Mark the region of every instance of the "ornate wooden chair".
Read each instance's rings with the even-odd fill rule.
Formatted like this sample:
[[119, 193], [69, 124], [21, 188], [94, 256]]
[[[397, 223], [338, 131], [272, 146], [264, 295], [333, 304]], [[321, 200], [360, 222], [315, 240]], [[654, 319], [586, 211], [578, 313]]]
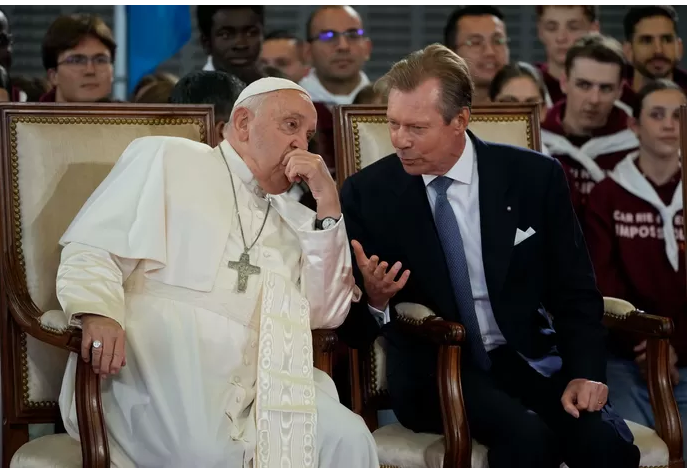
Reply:
[[[481, 468], [487, 466], [487, 447], [471, 440], [463, 405], [460, 376], [460, 344], [464, 336], [464, 328], [459, 324], [443, 320], [426, 307], [416, 304], [399, 304], [396, 308], [400, 325], [424, 340], [435, 343], [439, 348], [437, 375], [444, 422], [444, 435], [415, 433], [396, 422], [379, 427], [379, 411], [391, 409], [387, 388], [384, 338], [378, 338], [368, 350], [350, 350], [353, 410], [365, 419], [376, 440], [381, 463], [384, 468]], [[656, 431], [628, 422], [642, 455], [641, 465], [647, 467], [682, 467], [682, 432], [679, 415], [668, 373], [668, 338], [672, 331], [672, 322], [668, 319], [642, 313], [626, 302], [606, 297], [604, 322], [609, 327], [642, 335], [648, 339], [647, 349], [649, 390], [657, 425]], [[349, 175], [394, 152], [389, 136], [384, 107], [374, 106], [339, 106], [335, 121], [337, 170], [339, 185]], [[480, 139], [541, 150], [538, 105], [495, 105], [473, 109], [470, 128]]]
[[[109, 467], [109, 455], [100, 396], [100, 381], [89, 366], [80, 362], [77, 371], [77, 402], [81, 444], [64, 434], [57, 402], [68, 353], [80, 350], [80, 330], [68, 327], [55, 295], [56, 274], [60, 257], [59, 239], [88, 197], [106, 176], [126, 147], [136, 138], [153, 135], [178, 136], [215, 145], [213, 106], [105, 104], [64, 105], [50, 104], [3, 104], [0, 108], [0, 182], [3, 256], [0, 265], [1, 284], [0, 305], [2, 316], [1, 336], [3, 347], [1, 370], [3, 406], [3, 467], [30, 468], [47, 467]], [[331, 356], [324, 352], [332, 349], [335, 335], [330, 331], [315, 331], [314, 335], [315, 365], [326, 372], [331, 372]], [[34, 430], [36, 424], [54, 425], [57, 432], [30, 439], [29, 424]]]

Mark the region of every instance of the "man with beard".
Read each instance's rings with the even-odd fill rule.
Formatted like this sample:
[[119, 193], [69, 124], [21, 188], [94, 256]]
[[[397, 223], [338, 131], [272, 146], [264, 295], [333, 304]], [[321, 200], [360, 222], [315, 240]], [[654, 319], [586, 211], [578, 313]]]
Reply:
[[264, 36], [264, 6], [217, 6], [199, 5], [197, 9], [197, 18], [201, 41], [204, 50], [208, 55], [208, 61], [202, 70], [218, 70], [233, 74], [243, 82], [249, 84], [259, 79], [268, 76], [258, 67], [258, 61]]
[[444, 31], [444, 45], [466, 60], [474, 84], [473, 105], [490, 104], [489, 89], [490, 85], [495, 76], [509, 61], [509, 54], [508, 39], [503, 14], [498, 8], [491, 6], [473, 6], [457, 8], [449, 18]]
[[637, 148], [638, 144], [636, 137], [627, 127], [628, 114], [614, 104], [622, 92], [622, 73], [625, 62], [621, 46], [616, 40], [593, 33], [578, 40], [568, 51], [565, 62], [565, 72], [561, 78], [561, 88], [567, 97], [551, 108], [542, 124], [542, 141], [552, 155], [560, 161], [568, 176], [572, 199], [577, 214], [580, 218], [588, 195], [592, 189], [628, 152]]
[[636, 104], [636, 94], [649, 81], [661, 78], [671, 80], [683, 89], [687, 90], [687, 73], [677, 67], [678, 62], [682, 59], [683, 49], [682, 41], [677, 33], [678, 17], [676, 10], [671, 6], [636, 6], [629, 9], [623, 20], [625, 38], [624, 53], [632, 65], [626, 69], [626, 78], [629, 84], [623, 91], [622, 101], [632, 107]]
[[306, 61], [312, 64], [312, 70], [300, 83], [310, 94], [315, 102], [321, 102], [333, 105], [351, 104], [360, 90], [370, 82], [362, 68], [369, 58], [371, 49], [371, 42], [365, 34], [360, 16], [351, 6], [324, 6], [314, 11], [310, 17], [306, 27], [307, 43], [305, 50]]

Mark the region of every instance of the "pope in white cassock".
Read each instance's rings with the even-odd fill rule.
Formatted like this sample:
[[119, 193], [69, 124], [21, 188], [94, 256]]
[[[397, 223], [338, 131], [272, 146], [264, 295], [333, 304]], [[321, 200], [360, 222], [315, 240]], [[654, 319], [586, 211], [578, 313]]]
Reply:
[[[332, 380], [314, 368], [311, 329], [336, 327], [344, 321], [352, 301], [358, 301], [360, 292], [354, 283], [350, 254], [336, 186], [320, 156], [307, 152], [308, 140], [316, 129], [316, 111], [306, 91], [288, 80], [267, 77], [248, 86], [237, 100], [221, 144], [216, 148], [174, 137], [144, 137], [131, 143], [106, 179], [91, 196], [60, 241], [64, 247], [57, 278], [57, 295], [70, 323], [83, 329], [82, 355], [71, 355], [59, 401], [67, 432], [78, 439], [74, 389], [76, 359], [92, 359], [93, 369], [103, 377], [102, 395], [113, 465], [117, 467], [212, 468], [228, 467], [363, 468], [379, 466], [374, 441], [362, 419], [340, 404]], [[306, 180], [317, 202], [317, 214], [297, 203], [284, 192], [297, 180]]]

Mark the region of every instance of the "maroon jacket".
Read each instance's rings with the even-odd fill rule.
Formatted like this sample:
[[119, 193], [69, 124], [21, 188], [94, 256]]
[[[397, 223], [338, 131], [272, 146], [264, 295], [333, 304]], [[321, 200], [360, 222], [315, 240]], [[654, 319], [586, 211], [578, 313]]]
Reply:
[[592, 135], [584, 136], [566, 135], [562, 123], [567, 101], [563, 100], [550, 109], [542, 125], [542, 142], [552, 156], [559, 160], [566, 171], [571, 192], [573, 204], [577, 215], [581, 219], [587, 199], [595, 184], [604, 178], [606, 173], [614, 168], [628, 153], [637, 149], [638, 142], [634, 134], [627, 128], [628, 122], [628, 115], [618, 107], [613, 108], [605, 126], [594, 131]]
[[[687, 366], [687, 291], [684, 255], [684, 220], [680, 193], [676, 193], [680, 180], [679, 170], [668, 183], [658, 186], [644, 178], [646, 186], [645, 191], [653, 191], [667, 207], [676, 196], [680, 199], [672, 211], [672, 224], [677, 242], [676, 270], [669, 260], [666, 247], [663, 221], [655, 205], [630, 192], [616, 181], [612, 175], [598, 184], [591, 193], [585, 215], [585, 237], [595, 270], [598, 288], [604, 296], [611, 296], [626, 300], [647, 313], [671, 318], [676, 326], [671, 342], [677, 352], [680, 366]], [[614, 354], [630, 359], [634, 357], [633, 347], [641, 341], [640, 336], [629, 340], [612, 335], [611, 347]], [[632, 162], [639, 172], [639, 168]]]
[[550, 100], [547, 104], [549, 107], [557, 103], [566, 97], [565, 96], [561, 89], [559, 80], [553, 76], [548, 71], [548, 65], [546, 62], [534, 64], [539, 70], [542, 76], [543, 81]]
[[[637, 93], [632, 88], [631, 83], [633, 82], [634, 70], [632, 67], [626, 67], [625, 72], [625, 77], [626, 81], [623, 90], [620, 101], [627, 105], [631, 109], [635, 105]], [[673, 74], [673, 81], [687, 93], [687, 72], [676, 67]]]

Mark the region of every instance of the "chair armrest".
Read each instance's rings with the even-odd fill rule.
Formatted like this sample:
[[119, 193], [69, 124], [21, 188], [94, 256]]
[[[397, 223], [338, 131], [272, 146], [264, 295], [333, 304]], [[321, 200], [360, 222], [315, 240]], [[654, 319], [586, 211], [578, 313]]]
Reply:
[[437, 365], [437, 376], [442, 412], [446, 450], [445, 451], [443, 468], [471, 468], [471, 439], [462, 396], [462, 388], [460, 366], [460, 358], [461, 354], [460, 343], [464, 340], [465, 334], [464, 328], [461, 324], [444, 320], [436, 316], [430, 309], [418, 304], [402, 303], [395, 306], [398, 324], [404, 331], [429, 341], [439, 346]]
[[674, 394], [673, 387], [670, 376], [669, 363], [670, 344], [668, 338], [661, 338], [649, 337], [647, 341], [646, 357], [647, 361], [647, 383], [650, 400], [655, 419], [656, 432], [666, 444], [668, 448], [671, 467], [675, 462], [679, 462], [679, 466], [683, 466], [683, 434], [680, 414]]
[[312, 331], [312, 335], [314, 358], [314, 367], [324, 372], [333, 378], [333, 360], [335, 347], [338, 341], [338, 338], [334, 330], [326, 329], [318, 329]]
[[400, 328], [409, 333], [413, 334], [440, 346], [457, 346], [464, 340], [465, 332], [463, 326], [455, 322], [445, 321], [441, 318], [437, 316], [429, 309], [419, 304], [401, 303], [395, 307]]
[[646, 338], [667, 338], [672, 335], [674, 326], [669, 318], [652, 315], [639, 311], [635, 310], [627, 313], [618, 314], [608, 311], [604, 313], [603, 323], [610, 329], [616, 331], [634, 333], [642, 336]]
[[621, 333], [631, 333], [647, 340], [646, 356], [647, 362], [647, 384], [651, 404], [655, 419], [656, 432], [666, 444], [668, 448], [671, 466], [675, 464], [681, 466], [683, 457], [683, 436], [681, 420], [670, 377], [669, 360], [670, 345], [669, 338], [673, 333], [674, 327], [672, 320], [668, 318], [644, 313], [636, 309], [629, 303], [612, 298], [605, 298], [605, 304], [604, 323], [608, 328]]
[[[91, 365], [79, 359], [77, 363], [75, 390], [78, 423], [83, 466], [97, 468], [110, 468], [109, 448], [103, 412], [100, 386], [101, 382], [100, 376], [95, 373]], [[22, 331], [41, 341], [75, 353], [80, 354], [81, 350], [82, 330], [78, 328], [68, 326], [64, 313], [57, 310], [51, 310], [39, 315], [32, 310], [35, 306], [31, 302], [27, 309], [31, 310], [31, 314], [22, 313], [22, 308], [16, 309], [11, 306], [12, 314]]]
[[76, 397], [77, 415], [82, 455], [83, 467], [110, 468], [110, 456], [101, 397], [101, 380], [99, 375], [95, 374], [91, 365], [80, 358], [77, 363], [76, 380]]

